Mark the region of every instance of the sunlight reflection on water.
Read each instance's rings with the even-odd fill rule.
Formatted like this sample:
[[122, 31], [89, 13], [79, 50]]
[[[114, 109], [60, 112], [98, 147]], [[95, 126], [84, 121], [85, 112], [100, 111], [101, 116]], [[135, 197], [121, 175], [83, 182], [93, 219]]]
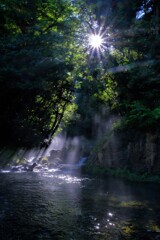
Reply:
[[[48, 171], [28, 172], [13, 172], [5, 174], [0, 174], [0, 213], [0, 232], [2, 236], [1, 240], [36, 240], [40, 239], [51, 240], [55, 239], [58, 240], [85, 240], [89, 239], [98, 240], [119, 240], [125, 238], [121, 238], [121, 232], [125, 236], [127, 240], [134, 239], [133, 230], [141, 236], [137, 240], [147, 239], [151, 240], [154, 238], [144, 238], [154, 231], [154, 235], [157, 234], [159, 223], [159, 212], [158, 214], [160, 196], [157, 186], [155, 190], [152, 187], [134, 184], [126, 181], [109, 178], [105, 180], [87, 178], [79, 173], [68, 172], [57, 169], [53, 169]], [[139, 226], [144, 228], [139, 230]]]
[[[52, 174], [49, 172], [43, 172], [42, 175], [43, 177], [54, 178], [61, 179], [59, 180], [64, 180], [64, 182], [69, 183], [80, 183], [85, 180], [89, 180], [89, 178], [79, 178], [75, 176], [72, 176], [68, 174]], [[61, 184], [61, 182], [58, 183]], [[56, 170], [55, 171], [56, 173]]]

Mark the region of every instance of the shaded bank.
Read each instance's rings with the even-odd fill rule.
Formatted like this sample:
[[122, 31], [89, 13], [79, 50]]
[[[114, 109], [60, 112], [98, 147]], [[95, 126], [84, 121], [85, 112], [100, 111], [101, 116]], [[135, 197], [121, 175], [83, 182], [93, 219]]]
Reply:
[[137, 131], [130, 129], [113, 130], [112, 126], [115, 122], [114, 120], [109, 126], [104, 133], [100, 131], [99, 136], [91, 141], [81, 136], [77, 136], [68, 138], [63, 134], [57, 138], [55, 138], [46, 150], [34, 149], [25, 151], [25, 150], [10, 151], [6, 149], [1, 151], [0, 160], [0, 165], [2, 168], [16, 166], [28, 164], [30, 165], [36, 162], [49, 168], [53, 168], [58, 166], [61, 164], [77, 164], [82, 159], [88, 159], [83, 167], [82, 167], [85, 172], [93, 174], [95, 176], [105, 176], [111, 175], [130, 178], [128, 179], [139, 181], [160, 181], [160, 141], [159, 132], [148, 132], [148, 133]]
[[124, 129], [116, 131], [115, 130], [111, 131], [104, 137], [103, 136], [95, 146], [93, 151], [90, 156], [87, 167], [87, 170], [94, 172], [99, 175], [104, 175], [104, 173], [125, 176], [134, 175], [139, 179], [138, 176], [151, 176], [160, 174], [160, 140], [159, 131], [155, 132], [146, 132], [146, 133], [134, 130], [135, 129]]

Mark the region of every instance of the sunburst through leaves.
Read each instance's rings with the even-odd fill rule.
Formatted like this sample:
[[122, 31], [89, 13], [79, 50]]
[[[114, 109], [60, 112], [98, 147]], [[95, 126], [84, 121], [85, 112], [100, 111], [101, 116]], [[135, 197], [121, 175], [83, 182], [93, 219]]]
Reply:
[[106, 40], [105, 33], [93, 33], [91, 34], [90, 34], [88, 38], [88, 43], [89, 49], [91, 53], [92, 54], [97, 53], [99, 58], [100, 56], [100, 54], [104, 52], [107, 47], [106, 46]]

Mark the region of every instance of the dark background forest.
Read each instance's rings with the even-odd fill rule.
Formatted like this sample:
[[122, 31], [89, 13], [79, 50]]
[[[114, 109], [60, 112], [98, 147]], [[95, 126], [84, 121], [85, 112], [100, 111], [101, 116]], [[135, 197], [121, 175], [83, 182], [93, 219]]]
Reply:
[[[138, 0], [134, 1], [120, 0], [101, 1], [96, 0], [80, 1], [39, 0], [35, 1], [27, 0], [0, 0], [0, 50], [1, 54], [0, 63], [0, 131], [1, 135], [0, 146], [24, 146], [29, 148], [43, 145], [45, 140], [50, 141], [56, 132], [67, 128], [69, 135], [83, 135], [92, 139], [95, 135], [95, 130], [93, 124], [95, 115], [103, 115], [104, 120], [111, 113], [120, 117], [121, 121], [116, 124], [118, 128], [133, 128], [142, 132], [159, 131], [160, 117], [160, 5], [158, 0]], [[88, 35], [93, 32], [95, 23], [105, 34], [105, 47], [101, 53], [91, 53], [87, 43]]]

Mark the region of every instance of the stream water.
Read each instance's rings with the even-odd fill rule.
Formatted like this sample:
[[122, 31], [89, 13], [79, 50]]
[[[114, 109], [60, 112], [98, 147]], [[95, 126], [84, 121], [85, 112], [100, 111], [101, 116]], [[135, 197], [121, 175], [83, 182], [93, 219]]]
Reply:
[[61, 170], [57, 171], [34, 172], [20, 172], [0, 173], [0, 240], [89, 240], [115, 240], [130, 239], [135, 240], [160, 239], [160, 186], [153, 184], [146, 184], [132, 183], [121, 179], [109, 178], [104, 180], [91, 178], [84, 176], [77, 172], [70, 172]]

